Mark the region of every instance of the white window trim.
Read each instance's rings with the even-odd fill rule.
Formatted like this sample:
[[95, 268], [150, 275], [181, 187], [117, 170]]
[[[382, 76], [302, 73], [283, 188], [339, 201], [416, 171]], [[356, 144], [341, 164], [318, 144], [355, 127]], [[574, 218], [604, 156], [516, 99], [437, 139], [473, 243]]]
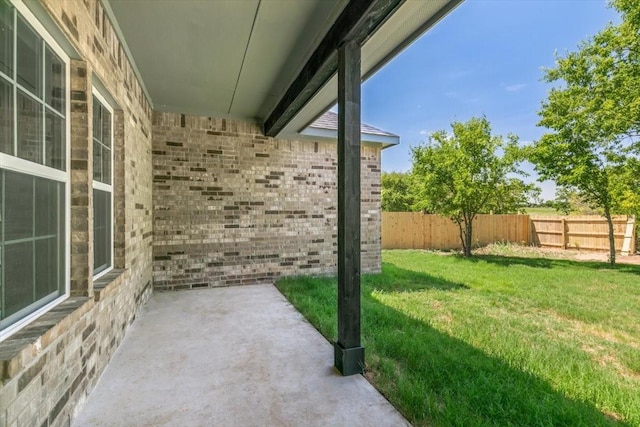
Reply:
[[[111, 214], [110, 229], [111, 240], [110, 255], [111, 265], [93, 276], [93, 280], [96, 280], [105, 275], [114, 269], [114, 224], [115, 220], [114, 203], [114, 195], [113, 191], [114, 183], [114, 152], [115, 148], [114, 141], [114, 111], [112, 106], [102, 94], [96, 86], [92, 86], [92, 93], [102, 105], [105, 108], [110, 112], [111, 148], [110, 153], [111, 157], [110, 166], [110, 170], [111, 184], [107, 184], [94, 180], [92, 182], [92, 188], [110, 193], [110, 210]], [[91, 143], [93, 147], [93, 133], [91, 136]], [[91, 160], [93, 163], [93, 156]]]
[[[66, 147], [65, 172], [4, 154], [0, 154], [0, 167], [10, 170], [24, 173], [58, 181], [65, 183], [65, 239], [64, 292], [57, 298], [11, 325], [0, 331], [0, 342], [4, 340], [68, 298], [70, 294], [70, 237], [71, 233], [70, 186], [70, 157], [71, 153], [70, 134], [70, 93], [71, 89], [70, 68], [70, 58], [55, 40], [51, 37], [46, 29], [24, 4], [21, 0], [8, 0], [45, 42], [59, 57], [65, 64], [65, 143]], [[14, 68], [16, 63], [17, 52], [14, 35]], [[17, 128], [14, 115], [14, 142], [17, 136]], [[14, 78], [16, 70], [10, 80], [13, 85], [17, 83]], [[14, 15], [14, 32], [16, 30], [17, 15]], [[14, 103], [16, 98], [14, 89]]]

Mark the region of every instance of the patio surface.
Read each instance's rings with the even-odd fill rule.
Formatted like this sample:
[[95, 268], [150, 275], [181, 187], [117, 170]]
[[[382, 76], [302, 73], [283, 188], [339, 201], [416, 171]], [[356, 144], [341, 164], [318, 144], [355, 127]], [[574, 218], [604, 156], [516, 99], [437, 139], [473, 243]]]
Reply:
[[341, 377], [333, 367], [333, 347], [293, 308], [273, 285], [253, 285], [223, 288], [159, 293], [154, 294], [132, 327], [72, 426], [375, 426], [409, 426], [408, 422], [360, 375]]

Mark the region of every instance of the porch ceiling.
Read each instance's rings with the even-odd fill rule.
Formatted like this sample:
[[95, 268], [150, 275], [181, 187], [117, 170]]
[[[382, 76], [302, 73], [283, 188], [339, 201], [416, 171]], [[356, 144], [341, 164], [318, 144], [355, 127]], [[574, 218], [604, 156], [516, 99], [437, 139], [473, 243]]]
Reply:
[[[232, 117], [263, 123], [276, 106], [347, 4], [348, 0], [139, 0], [108, 0], [107, 8], [124, 38], [156, 110], [213, 116]], [[387, 62], [404, 47], [433, 25], [462, 0], [403, 1], [373, 35], [366, 40], [362, 49], [362, 76], [366, 78]], [[279, 134], [283, 137], [294, 137], [336, 101], [338, 81], [334, 75]]]

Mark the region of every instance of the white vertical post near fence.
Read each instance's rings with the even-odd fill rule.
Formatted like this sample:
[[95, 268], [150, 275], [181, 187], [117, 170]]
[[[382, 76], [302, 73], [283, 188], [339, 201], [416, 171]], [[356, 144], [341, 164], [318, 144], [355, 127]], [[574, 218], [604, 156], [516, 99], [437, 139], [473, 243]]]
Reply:
[[634, 236], [635, 218], [634, 216], [630, 216], [627, 221], [625, 234], [621, 253], [624, 257], [630, 255], [633, 251]]

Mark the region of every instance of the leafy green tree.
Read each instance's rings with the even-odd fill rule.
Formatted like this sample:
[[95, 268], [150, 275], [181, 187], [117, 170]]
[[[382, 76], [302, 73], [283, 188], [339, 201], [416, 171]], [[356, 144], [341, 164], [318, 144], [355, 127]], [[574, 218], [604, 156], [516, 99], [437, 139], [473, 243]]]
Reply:
[[[431, 134], [428, 143], [412, 148], [413, 166], [412, 172], [416, 179], [417, 197], [416, 207], [420, 210], [425, 210], [451, 218], [458, 226], [464, 257], [471, 256], [473, 221], [477, 214], [489, 211], [500, 204], [498, 200], [506, 193], [499, 188], [514, 188], [514, 182], [509, 179], [509, 174], [519, 172], [517, 166], [519, 155], [517, 136], [510, 135], [506, 144], [500, 136], [491, 136], [490, 122], [484, 117], [471, 119], [465, 123], [457, 122], [452, 123], [452, 134], [448, 134], [444, 130]], [[507, 197], [502, 197], [502, 201], [507, 201]]]
[[640, 176], [635, 172], [640, 132], [640, 4], [635, 0], [613, 0], [612, 5], [622, 14], [622, 24], [609, 26], [579, 46], [578, 50], [557, 59], [555, 68], [546, 70], [545, 80], [550, 83], [560, 83], [550, 90], [547, 100], [542, 104], [540, 125], [551, 130], [531, 147], [529, 157], [542, 179], [553, 179], [559, 185], [577, 190], [581, 198], [593, 208], [601, 210], [609, 225], [610, 263], [615, 264], [615, 247], [612, 217], [613, 213], [628, 213], [635, 209], [634, 201], [625, 197], [633, 194]]
[[602, 215], [602, 209], [594, 209], [587, 203], [583, 199], [578, 190], [572, 187], [566, 186], [558, 186], [556, 189], [555, 198], [553, 202], [553, 207], [560, 213], [567, 215], [574, 213], [588, 215]]
[[392, 212], [409, 212], [415, 210], [413, 206], [415, 202], [415, 191], [412, 176], [407, 173], [393, 172], [389, 173], [383, 172], [381, 176], [381, 206], [383, 211]]
[[540, 199], [541, 189], [533, 183], [526, 183], [522, 180], [518, 178], [506, 178], [504, 182], [500, 183], [495, 189], [495, 193], [488, 203], [487, 207], [490, 212], [497, 214], [505, 214], [521, 212], [526, 212], [527, 207], [537, 205], [541, 203]]

